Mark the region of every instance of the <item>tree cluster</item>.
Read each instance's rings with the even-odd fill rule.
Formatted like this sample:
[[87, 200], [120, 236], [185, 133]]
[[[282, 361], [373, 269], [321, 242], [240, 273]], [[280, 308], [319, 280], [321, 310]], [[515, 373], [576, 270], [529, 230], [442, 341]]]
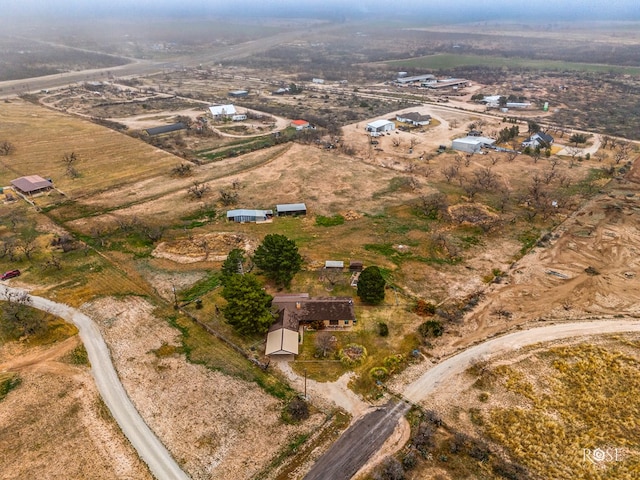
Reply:
[[302, 262], [302, 258], [299, 253], [295, 242], [280, 234], [268, 234], [255, 251], [253, 259], [256, 266], [261, 270], [279, 286], [288, 286], [296, 273], [301, 270]]
[[273, 322], [274, 318], [270, 310], [272, 298], [269, 294], [265, 292], [259, 280], [253, 274], [234, 274], [228, 278], [222, 292], [222, 296], [227, 301], [227, 305], [223, 308], [223, 313], [227, 322], [242, 334], [265, 334]]
[[363, 302], [371, 304], [379, 304], [385, 299], [385, 290], [386, 282], [380, 270], [377, 266], [369, 266], [364, 269], [359, 276], [357, 288], [357, 294]]

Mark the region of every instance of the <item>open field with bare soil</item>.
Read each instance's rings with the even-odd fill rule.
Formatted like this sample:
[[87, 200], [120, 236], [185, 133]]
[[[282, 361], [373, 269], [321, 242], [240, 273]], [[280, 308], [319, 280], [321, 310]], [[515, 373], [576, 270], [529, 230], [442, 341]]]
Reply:
[[19, 379], [19, 384], [0, 401], [0, 457], [3, 467], [0, 473], [1, 479], [34, 478], [93, 478], [100, 479], [121, 478], [152, 479], [151, 475], [134, 450], [125, 438], [101, 399], [86, 364], [86, 355], [77, 335], [53, 344], [3, 343], [0, 347], [0, 380], [7, 372]]

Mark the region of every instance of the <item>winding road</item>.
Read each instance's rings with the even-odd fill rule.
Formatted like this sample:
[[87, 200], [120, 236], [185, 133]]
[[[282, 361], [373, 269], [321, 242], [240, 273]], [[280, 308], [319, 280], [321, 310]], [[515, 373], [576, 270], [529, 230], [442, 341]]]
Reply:
[[101, 396], [116, 421], [141, 458], [148, 466], [152, 474], [159, 480], [188, 480], [189, 476], [182, 470], [165, 447], [145, 422], [129, 398], [114, 368], [108, 348], [97, 326], [88, 316], [69, 306], [40, 297], [31, 295], [25, 290], [0, 285], [0, 300], [16, 299], [20, 295], [27, 295], [29, 306], [48, 312], [74, 324], [78, 328], [80, 337], [88, 354], [92, 373]]
[[324, 455], [319, 458], [304, 480], [349, 480], [373, 455], [384, 443], [391, 434], [401, 418], [409, 409], [409, 402], [418, 404], [436, 390], [438, 386], [461, 374], [477, 360], [486, 360], [492, 357], [538, 343], [584, 336], [628, 332], [640, 332], [640, 319], [626, 320], [615, 319], [553, 324], [515, 332], [491, 339], [469, 348], [447, 359], [425, 372], [416, 380], [407, 386], [401, 396], [408, 402], [391, 402], [361, 418], [346, 430]]

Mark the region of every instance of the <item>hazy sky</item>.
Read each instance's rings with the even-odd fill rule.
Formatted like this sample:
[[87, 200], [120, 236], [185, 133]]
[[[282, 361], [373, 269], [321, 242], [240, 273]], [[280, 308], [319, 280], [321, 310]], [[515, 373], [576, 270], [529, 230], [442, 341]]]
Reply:
[[387, 17], [395, 14], [454, 19], [483, 19], [510, 18], [541, 21], [567, 20], [573, 18], [640, 20], [640, 0], [393, 0], [377, 2], [369, 0], [19, 0], [0, 0], [2, 16], [16, 15], [39, 16], [55, 15], [64, 16], [142, 15], [151, 17], [156, 16], [226, 15], [249, 16], [263, 15], [280, 16], [342, 16], [353, 17], [364, 15]]

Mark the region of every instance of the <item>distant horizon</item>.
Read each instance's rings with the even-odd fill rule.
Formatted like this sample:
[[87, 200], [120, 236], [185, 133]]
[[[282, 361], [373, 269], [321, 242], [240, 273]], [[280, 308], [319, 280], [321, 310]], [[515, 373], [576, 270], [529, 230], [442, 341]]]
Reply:
[[141, 16], [148, 18], [160, 18], [165, 17], [186, 18], [203, 16], [297, 18], [301, 17], [340, 20], [364, 18], [403, 18], [410, 17], [420, 21], [426, 20], [456, 22], [503, 20], [520, 20], [524, 22], [551, 22], [581, 20], [620, 20], [635, 21], [640, 20], [640, 4], [635, 0], [613, 0], [608, 2], [604, 8], [600, 0], [558, 0], [552, 3], [540, 0], [497, 0], [481, 2], [469, 0], [433, 0], [429, 2], [418, 0], [396, 0], [392, 5], [373, 5], [362, 0], [350, 1], [326, 0], [322, 3], [304, 3], [298, 0], [271, 0], [267, 2], [256, 0], [236, 0], [232, 2], [192, 0], [138, 0], [132, 3], [125, 0], [98, 0], [91, 2], [84, 0], [24, 0], [3, 7], [3, 20], [15, 19], [36, 21], [51, 18], [137, 18]]

